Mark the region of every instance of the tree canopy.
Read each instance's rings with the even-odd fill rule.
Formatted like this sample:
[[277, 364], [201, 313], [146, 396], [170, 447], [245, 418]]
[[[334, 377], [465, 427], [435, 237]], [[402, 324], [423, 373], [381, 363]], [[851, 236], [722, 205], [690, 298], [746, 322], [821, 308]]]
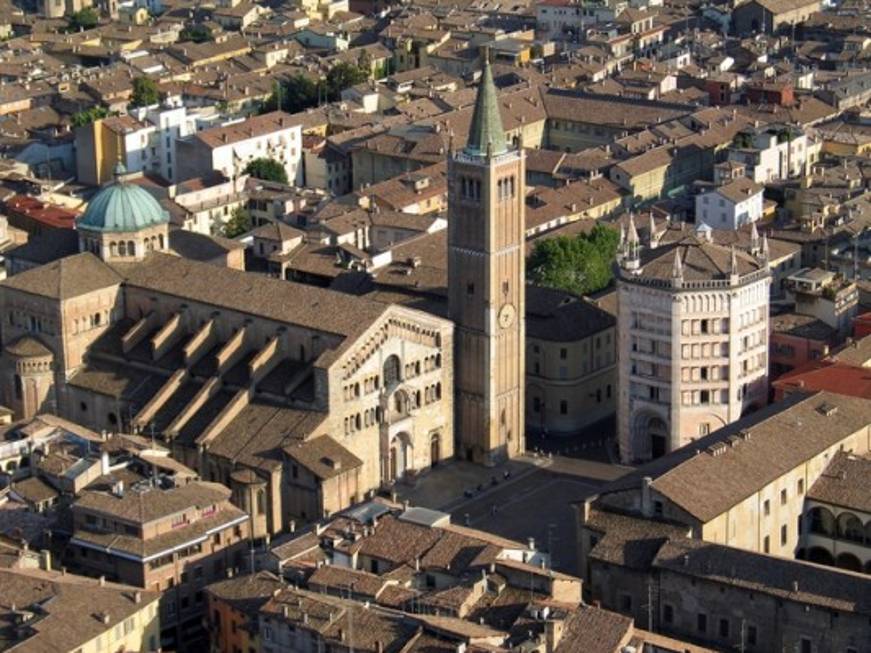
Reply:
[[92, 123], [98, 120], [105, 118], [109, 115], [108, 109], [101, 106], [96, 106], [74, 113], [71, 118], [71, 123], [74, 128], [78, 128]]
[[589, 234], [581, 234], [573, 237], [565, 236], [542, 240], [536, 243], [527, 265], [527, 274], [530, 281], [541, 286], [564, 290], [578, 294], [589, 294], [607, 287], [613, 278], [612, 266], [619, 242], [619, 234], [614, 228], [598, 223]]
[[318, 84], [300, 73], [283, 82], [274, 82], [272, 95], [267, 99], [262, 108], [263, 113], [280, 109], [293, 114], [318, 105]]
[[201, 24], [197, 24], [189, 27], [185, 27], [179, 34], [179, 41], [190, 41], [196, 43], [201, 43], [213, 40], [213, 36], [211, 30], [206, 26]]
[[147, 77], [138, 77], [133, 80], [132, 88], [133, 92], [130, 104], [134, 107], [139, 107], [148, 106], [156, 104], [160, 101], [160, 93], [157, 85], [155, 81]]
[[[291, 113], [297, 113], [316, 106], [322, 101], [335, 101], [339, 99], [343, 90], [367, 80], [370, 75], [369, 69], [348, 63], [340, 62], [331, 68], [324, 80], [316, 81], [302, 74], [297, 74], [283, 82], [274, 82], [272, 95], [262, 104], [261, 114], [279, 109]], [[364, 64], [366, 59], [361, 55]]]
[[327, 95], [330, 100], [334, 101], [339, 99], [342, 91], [367, 80], [370, 75], [370, 70], [350, 63], [340, 62], [333, 66], [328, 73], [326, 77]]
[[97, 26], [99, 20], [99, 16], [95, 9], [91, 7], [86, 7], [77, 12], [73, 13], [68, 20], [68, 31], [75, 32], [92, 29]]
[[232, 213], [230, 218], [224, 225], [222, 229], [223, 235], [228, 238], [235, 238], [246, 233], [251, 230], [252, 226], [251, 216], [248, 211], [241, 207], [237, 207]]
[[248, 163], [244, 172], [258, 179], [286, 184], [288, 183], [287, 173], [283, 165], [278, 161], [268, 158], [257, 158]]

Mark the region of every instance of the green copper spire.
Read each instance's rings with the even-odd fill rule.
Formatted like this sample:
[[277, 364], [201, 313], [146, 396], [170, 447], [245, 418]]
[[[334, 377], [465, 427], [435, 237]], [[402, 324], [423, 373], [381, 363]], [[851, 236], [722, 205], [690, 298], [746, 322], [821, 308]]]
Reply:
[[488, 48], [482, 48], [483, 69], [476, 100], [467, 144], [463, 151], [468, 155], [475, 156], [499, 155], [508, 150], [499, 110], [496, 90], [490, 66]]

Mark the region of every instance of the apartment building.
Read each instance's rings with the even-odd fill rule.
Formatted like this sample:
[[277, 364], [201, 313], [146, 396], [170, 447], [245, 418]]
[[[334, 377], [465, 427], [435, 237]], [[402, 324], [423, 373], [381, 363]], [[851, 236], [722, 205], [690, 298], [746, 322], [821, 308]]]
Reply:
[[197, 120], [178, 99], [148, 107], [131, 108], [129, 114], [114, 116], [99, 120], [76, 130], [76, 159], [77, 175], [80, 182], [92, 185], [101, 185], [112, 180], [115, 165], [120, 161], [130, 173], [140, 172], [156, 174], [169, 182], [176, 182], [179, 171], [176, 142], [196, 132]]
[[808, 173], [812, 164], [819, 160], [823, 141], [811, 137], [799, 127], [791, 125], [770, 124], [762, 126], [746, 128], [737, 134], [732, 146], [728, 152], [728, 159], [744, 165], [747, 176], [757, 183], [763, 184], [776, 180], [783, 180], [804, 175]]
[[86, 490], [71, 506], [73, 530], [68, 549], [68, 564], [85, 573], [163, 594], [160, 601], [161, 642], [164, 646], [183, 645], [188, 649], [201, 635], [200, 621], [205, 604], [203, 589], [207, 583], [224, 578], [228, 571], [242, 566], [250, 537], [250, 519], [248, 514], [231, 504], [231, 491], [223, 485], [198, 481], [178, 485], [168, 477], [157, 477], [140, 481], [128, 488], [121, 479], [114, 481], [109, 489]]
[[303, 158], [302, 127], [291, 115], [280, 110], [262, 115], [203, 130], [178, 142], [177, 149], [179, 160], [178, 179], [182, 180], [205, 176], [214, 171], [219, 171], [229, 179], [234, 179], [242, 174], [248, 164], [255, 159], [266, 158], [279, 161], [284, 167], [289, 182], [296, 185], [303, 185]]
[[763, 214], [763, 186], [745, 177], [728, 182], [701, 193], [695, 197], [695, 210], [697, 223], [703, 223], [712, 228], [723, 229], [737, 229], [746, 224], [754, 223], [761, 219]]
[[52, 651], [58, 653], [98, 653], [104, 651], [128, 651], [147, 652], [160, 650], [160, 619], [157, 593], [75, 575], [64, 571], [54, 571], [44, 565], [40, 568], [0, 568], [0, 594], [3, 598], [0, 619], [4, 625], [2, 638], [4, 650], [21, 651]]

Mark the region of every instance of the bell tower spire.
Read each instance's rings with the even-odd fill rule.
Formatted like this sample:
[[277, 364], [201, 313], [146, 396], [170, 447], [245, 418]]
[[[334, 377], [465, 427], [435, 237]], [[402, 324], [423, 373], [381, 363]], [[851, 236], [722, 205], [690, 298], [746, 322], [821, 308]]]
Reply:
[[496, 89], [489, 60], [489, 50], [486, 46], [481, 49], [481, 55], [483, 67], [478, 91], [475, 102], [469, 136], [464, 152], [470, 156], [487, 156], [503, 154], [508, 150], [499, 109]]

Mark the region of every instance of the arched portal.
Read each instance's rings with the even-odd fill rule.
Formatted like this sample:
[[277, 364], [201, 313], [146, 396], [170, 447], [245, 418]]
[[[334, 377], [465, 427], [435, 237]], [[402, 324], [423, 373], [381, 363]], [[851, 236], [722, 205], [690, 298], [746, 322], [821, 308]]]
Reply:
[[430, 462], [431, 466], [436, 466], [439, 462], [441, 458], [440, 435], [439, 433], [435, 433], [431, 436], [430, 447]]
[[387, 475], [387, 480], [390, 482], [400, 480], [408, 470], [412, 468], [412, 448], [410, 436], [404, 431], [393, 436], [390, 440]]

